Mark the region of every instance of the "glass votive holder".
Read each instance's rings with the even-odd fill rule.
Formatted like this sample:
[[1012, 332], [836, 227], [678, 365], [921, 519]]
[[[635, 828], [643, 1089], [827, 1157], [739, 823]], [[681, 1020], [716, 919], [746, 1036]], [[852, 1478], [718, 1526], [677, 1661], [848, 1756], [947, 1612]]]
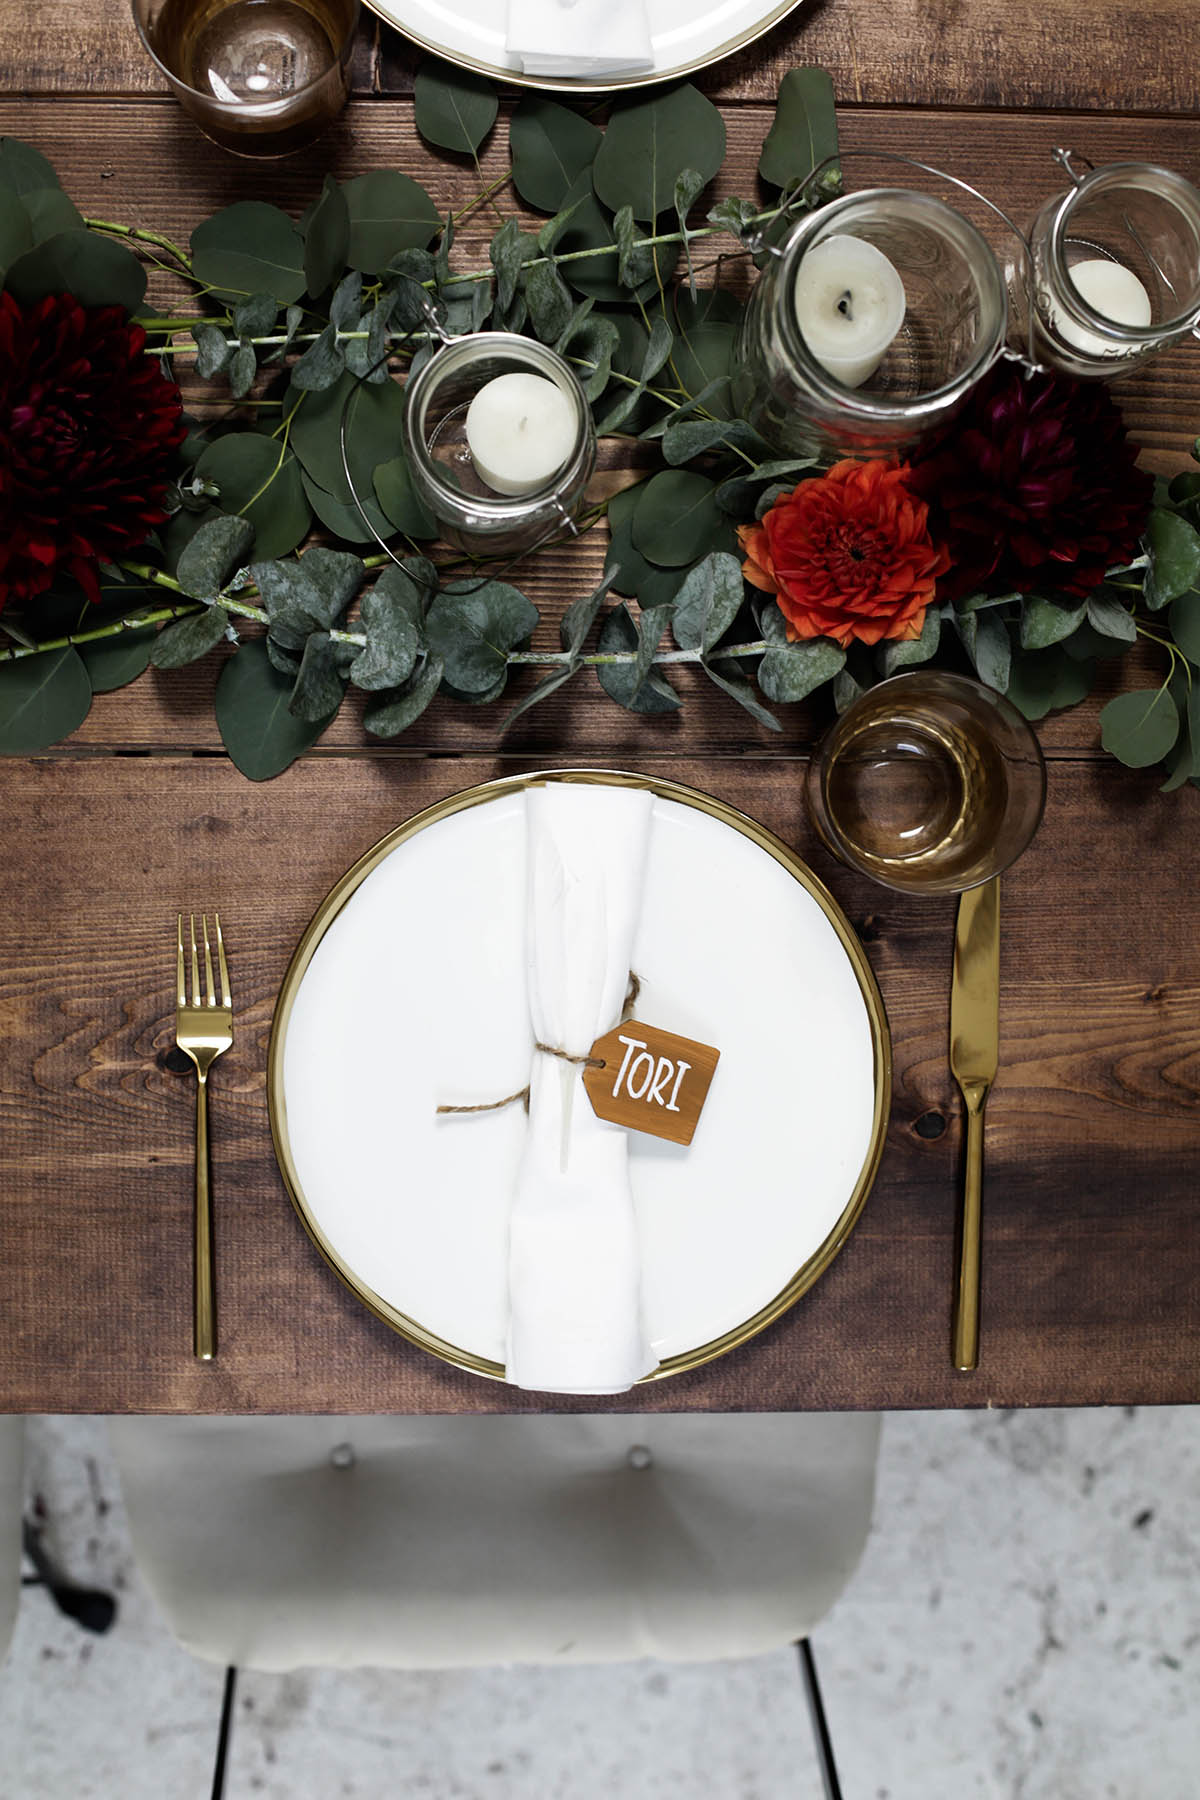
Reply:
[[312, 142], [339, 115], [349, 95], [349, 66], [360, 8], [358, 0], [133, 0], [133, 14], [142, 42], [184, 109], [210, 140], [240, 155], [270, 157], [284, 156]]
[[940, 671], [924, 670], [895, 676], [862, 694], [837, 720], [809, 763], [805, 795], [812, 821], [828, 848], [850, 867], [893, 889], [930, 895], [960, 892], [979, 885], [1006, 870], [1029, 844], [1042, 818], [1046, 791], [1045, 767], [1038, 739], [1028, 723], [1004, 697], [971, 679]]
[[971, 223], [939, 199], [919, 192], [883, 187], [844, 197], [799, 220], [781, 247], [769, 255], [744, 316], [734, 355], [733, 392], [738, 412], [781, 454], [823, 456], [903, 454], [952, 417], [1003, 348], [1008, 325], [1004, 275], [988, 243]]
[[478, 558], [513, 558], [555, 537], [571, 534], [595, 463], [596, 441], [591, 411], [579, 380], [566, 361], [550, 347], [512, 333], [484, 332], [447, 341], [407, 380], [403, 432], [404, 448], [416, 492], [438, 523], [442, 538]]
[[[1200, 319], [1200, 193], [1181, 176], [1149, 164], [1125, 163], [1098, 167], [1042, 206], [1029, 233], [1028, 252], [1015, 258], [1009, 274], [1012, 301], [1031, 357], [1080, 378], [1106, 378], [1120, 375], [1188, 334]], [[1069, 168], [1066, 152], [1058, 159]]]

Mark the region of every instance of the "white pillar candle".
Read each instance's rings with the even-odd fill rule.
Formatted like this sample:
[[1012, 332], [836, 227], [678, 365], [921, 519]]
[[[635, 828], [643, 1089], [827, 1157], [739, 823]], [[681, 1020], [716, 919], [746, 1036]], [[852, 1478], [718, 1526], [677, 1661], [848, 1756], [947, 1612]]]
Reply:
[[[1078, 263], [1068, 268], [1068, 280], [1086, 304], [1118, 326], [1144, 328], [1152, 323], [1152, 306], [1149, 294], [1139, 278], [1125, 264], [1105, 258], [1093, 258]], [[1087, 355], [1100, 356], [1114, 347], [1113, 342], [1065, 317], [1062, 308], [1051, 306], [1051, 319], [1063, 339]]]
[[807, 346], [816, 361], [847, 388], [859, 387], [875, 372], [902, 325], [907, 305], [903, 282], [891, 261], [872, 243], [843, 233], [825, 238], [803, 257], [794, 284], [795, 317]]
[[568, 462], [578, 434], [577, 408], [571, 397], [552, 380], [530, 372], [516, 371], [493, 378], [476, 393], [468, 408], [465, 427], [468, 448], [477, 474], [488, 487], [503, 495], [523, 495], [544, 486]]

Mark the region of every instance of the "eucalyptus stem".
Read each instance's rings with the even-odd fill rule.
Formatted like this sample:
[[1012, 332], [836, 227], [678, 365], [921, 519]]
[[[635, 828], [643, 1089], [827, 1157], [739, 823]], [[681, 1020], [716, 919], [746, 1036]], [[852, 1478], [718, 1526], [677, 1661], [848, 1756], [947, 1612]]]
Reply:
[[190, 257], [170, 239], [161, 234], [100, 219], [84, 218], [84, 225], [88, 229], [131, 239], [141, 243], [153, 244], [165, 249], [176, 259], [190, 275], [193, 266]]

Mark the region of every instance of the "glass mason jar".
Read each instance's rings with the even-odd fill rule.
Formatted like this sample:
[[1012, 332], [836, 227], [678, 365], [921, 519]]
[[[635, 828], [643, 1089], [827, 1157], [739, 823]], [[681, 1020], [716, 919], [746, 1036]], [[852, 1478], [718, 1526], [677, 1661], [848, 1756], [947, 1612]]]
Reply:
[[[777, 451], [787, 455], [839, 456], [903, 454], [951, 417], [1005, 346], [1007, 302], [1003, 273], [987, 242], [971, 223], [939, 199], [916, 191], [882, 188], [846, 196], [799, 220], [781, 247], [770, 255], [745, 312], [734, 355], [733, 392], [737, 409]], [[835, 273], [839, 256], [883, 266], [885, 285], [902, 284], [902, 320], [875, 367], [863, 374], [863, 364], [829, 353], [824, 333], [813, 351], [802, 330], [798, 310], [813, 307], [812, 283], [801, 265], [816, 251]], [[853, 297], [849, 289], [832, 303], [843, 308]], [[845, 245], [851, 238], [869, 247], [864, 252]], [[821, 249], [836, 237], [840, 248]], [[832, 371], [840, 367], [855, 386]]]
[[[1120, 375], [1193, 331], [1200, 319], [1200, 193], [1181, 176], [1149, 164], [1123, 163], [1095, 169], [1043, 205], [1030, 230], [1027, 254], [1016, 257], [1009, 271], [1012, 304], [1031, 357], [1077, 377], [1102, 379]], [[1058, 159], [1070, 169], [1065, 152]]]
[[[564, 359], [548, 346], [509, 332], [485, 332], [447, 341], [408, 379], [403, 430], [404, 448], [417, 494], [438, 522], [443, 539], [477, 557], [514, 557], [564, 532], [571, 534], [595, 463], [596, 441], [591, 411], [578, 378]], [[505, 493], [483, 478], [467, 439], [467, 414], [473, 400], [487, 385], [513, 373], [531, 375], [552, 382], [567, 402], [569, 425], [563, 440], [564, 459], [523, 492]], [[504, 463], [503, 443], [496, 449], [496, 469]]]

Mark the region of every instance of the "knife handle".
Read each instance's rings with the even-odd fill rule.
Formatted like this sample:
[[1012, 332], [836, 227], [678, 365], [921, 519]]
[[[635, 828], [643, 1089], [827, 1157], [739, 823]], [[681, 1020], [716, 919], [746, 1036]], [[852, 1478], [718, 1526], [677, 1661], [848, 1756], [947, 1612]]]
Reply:
[[953, 1315], [953, 1359], [955, 1368], [961, 1371], [973, 1371], [978, 1365], [981, 1270], [981, 1218], [984, 1132], [984, 1108], [988, 1091], [986, 1086], [969, 1084], [964, 1091], [967, 1128], [958, 1280]]

